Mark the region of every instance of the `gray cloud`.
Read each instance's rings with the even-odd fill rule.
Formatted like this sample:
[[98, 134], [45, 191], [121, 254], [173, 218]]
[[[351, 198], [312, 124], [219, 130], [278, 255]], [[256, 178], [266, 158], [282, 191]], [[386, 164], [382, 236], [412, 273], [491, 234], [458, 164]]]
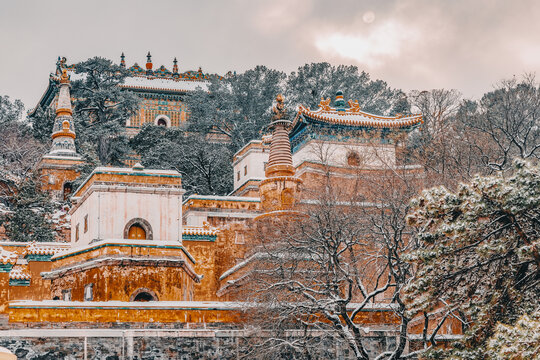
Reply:
[[[0, 42], [2, 49], [0, 60], [0, 93], [23, 99], [27, 107], [34, 107], [45, 87], [57, 56], [66, 56], [69, 62], [77, 62], [98, 55], [118, 61], [122, 50], [126, 53], [128, 63], [144, 64], [146, 51], [151, 50], [155, 66], [172, 67], [172, 58], [178, 57], [181, 69], [186, 70], [202, 66], [205, 71], [223, 73], [229, 70], [243, 71], [259, 64], [289, 72], [306, 62], [325, 61], [355, 65], [388, 82], [391, 86], [405, 89], [456, 88], [469, 97], [477, 97], [489, 90], [499, 79], [540, 70], [540, 44], [536, 38], [540, 28], [540, 3], [532, 0], [513, 1], [491, 0], [464, 1], [429, 0], [377, 1], [343, 0], [338, 2], [302, 0], [261, 1], [257, 0], [205, 1], [72, 1], [0, 1]], [[372, 22], [365, 20], [368, 12], [375, 14]]]

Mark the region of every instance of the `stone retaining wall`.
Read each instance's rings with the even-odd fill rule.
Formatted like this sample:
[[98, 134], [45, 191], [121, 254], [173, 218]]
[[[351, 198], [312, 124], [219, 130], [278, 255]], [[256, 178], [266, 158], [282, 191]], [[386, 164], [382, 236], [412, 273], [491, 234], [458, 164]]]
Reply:
[[[148, 329], [126, 330], [110, 329], [26, 329], [4, 330], [0, 331], [0, 345], [7, 348], [17, 355], [18, 359], [33, 360], [72, 360], [77, 359], [124, 360], [217, 359], [242, 359], [246, 333], [242, 330], [226, 330], [204, 329], [196, 330]], [[327, 342], [327, 346], [321, 346], [317, 351], [316, 358], [349, 359], [348, 350], [341, 344]], [[369, 348], [377, 352], [395, 345], [395, 337], [375, 336], [369, 340]]]

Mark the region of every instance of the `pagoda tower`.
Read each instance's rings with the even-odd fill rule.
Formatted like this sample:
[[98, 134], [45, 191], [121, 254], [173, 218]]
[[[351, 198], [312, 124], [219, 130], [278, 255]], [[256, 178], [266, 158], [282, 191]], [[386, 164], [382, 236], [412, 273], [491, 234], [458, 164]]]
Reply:
[[265, 172], [265, 178], [260, 184], [259, 189], [262, 207], [265, 213], [258, 218], [272, 216], [291, 215], [297, 212], [294, 209], [300, 193], [301, 179], [295, 177], [295, 170], [292, 160], [291, 146], [289, 138], [289, 133], [292, 123], [289, 119], [287, 111], [283, 103], [283, 97], [280, 93], [276, 98], [277, 103], [273, 108], [273, 112], [272, 121], [268, 128], [272, 133], [270, 145], [269, 160]]
[[79, 175], [78, 167], [84, 162], [76, 150], [75, 141], [76, 136], [72, 114], [73, 114], [70, 93], [70, 80], [66, 69], [61, 69], [60, 77], [56, 78], [59, 89], [56, 110], [56, 116], [52, 131], [52, 145], [49, 153], [43, 156], [39, 168], [42, 180], [42, 189], [51, 192], [53, 196], [59, 199], [68, 197], [72, 190], [72, 181], [76, 179]]

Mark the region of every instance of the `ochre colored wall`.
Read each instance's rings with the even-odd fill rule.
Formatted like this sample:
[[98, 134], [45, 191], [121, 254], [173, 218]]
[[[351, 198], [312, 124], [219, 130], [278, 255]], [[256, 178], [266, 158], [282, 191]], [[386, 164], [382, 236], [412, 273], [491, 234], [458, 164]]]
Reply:
[[0, 272], [0, 313], [4, 313], [7, 311], [7, 307], [9, 299], [9, 273], [7, 272]]
[[247, 247], [248, 235], [244, 236], [245, 244], [237, 244], [236, 231], [246, 232], [246, 225], [242, 222], [229, 224], [225, 229], [220, 231], [215, 242], [205, 241], [184, 241], [183, 245], [196, 260], [194, 267], [196, 273], [203, 276], [201, 283], [194, 285], [194, 300], [199, 301], [208, 301], [225, 300], [216, 296], [219, 289], [219, 277], [244, 257]]
[[237, 323], [243, 321], [244, 315], [240, 310], [190, 309], [106, 309], [94, 307], [84, 308], [9, 308], [9, 320], [11, 323], [52, 322], [123, 322], [128, 323], [132, 322], [163, 323], [172, 322], [195, 323]]
[[72, 181], [79, 177], [80, 172], [76, 171], [76, 166], [83, 163], [82, 162], [69, 160], [55, 159], [46, 159], [45, 157], [39, 165], [40, 173], [42, 180], [42, 190], [50, 192], [55, 192], [62, 191], [63, 184], [67, 181]]
[[49, 271], [51, 267], [51, 262], [45, 261], [29, 261], [28, 266], [28, 270], [31, 275], [30, 286], [9, 286], [9, 301], [18, 300], [47, 300], [51, 299], [50, 292], [50, 280], [44, 279], [41, 277], [40, 272]]
[[62, 298], [62, 290], [71, 289], [72, 301], [84, 301], [84, 290], [86, 285], [93, 284], [93, 301], [129, 301], [132, 294], [140, 288], [147, 288], [154, 292], [160, 301], [173, 301], [190, 300], [190, 295], [193, 290], [193, 281], [182, 268], [158, 266], [127, 266], [109, 265], [70, 274], [52, 280], [52, 297]]

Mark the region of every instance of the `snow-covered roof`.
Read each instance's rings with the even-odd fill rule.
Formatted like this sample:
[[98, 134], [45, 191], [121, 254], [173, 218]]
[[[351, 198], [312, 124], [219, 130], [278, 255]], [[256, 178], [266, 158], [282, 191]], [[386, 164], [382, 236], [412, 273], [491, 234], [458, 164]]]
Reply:
[[[170, 170], [146, 169], [143, 167], [138, 168], [139, 164], [135, 164], [137, 165], [131, 168], [111, 167], [96, 167], [92, 172], [80, 185], [73, 193], [73, 199], [78, 199], [80, 195], [79, 193], [95, 175], [102, 174], [120, 175], [135, 176], [151, 176], [169, 178], [181, 178], [182, 176], [178, 171]], [[72, 207], [71, 214], [73, 211]]]
[[125, 78], [123, 84], [119, 85], [123, 88], [149, 90], [183, 92], [193, 91], [199, 89], [204, 90], [208, 90], [209, 81], [203, 81], [180, 79], [173, 79], [145, 76], [132, 76]]
[[82, 252], [86, 252], [94, 248], [108, 246], [115, 246], [130, 245], [138, 247], [157, 247], [161, 246], [170, 248], [175, 247], [181, 250], [192, 260], [192, 257], [185, 249], [179, 241], [149, 240], [140, 240], [135, 242], [131, 239], [105, 239], [88, 244], [80, 245], [63, 249], [64, 251], [56, 253], [52, 258], [52, 260], [65, 257]]
[[206, 195], [191, 195], [185, 199], [183, 203], [185, 205], [190, 200], [206, 200], [225, 201], [248, 202], [260, 202], [260, 198], [251, 197], [231, 196]]
[[11, 270], [9, 274], [9, 279], [24, 280], [29, 280], [31, 279], [31, 275], [28, 270], [28, 267], [25, 265], [15, 265]]
[[293, 126], [307, 118], [332, 124], [336, 124], [350, 126], [382, 128], [406, 128], [423, 123], [422, 115], [416, 114], [405, 116], [399, 115], [392, 117], [376, 115], [361, 111], [360, 109], [355, 107], [339, 110], [335, 108], [328, 107], [320, 107], [316, 110], [312, 111], [300, 104]]
[[183, 226], [182, 230], [182, 234], [185, 235], [196, 235], [213, 236], [217, 236], [219, 230], [215, 228], [205, 227], [204, 227]]
[[93, 171], [93, 173], [120, 173], [123, 175], [128, 174], [137, 176], [142, 174], [163, 175], [172, 175], [176, 176], [181, 177], [181, 175], [178, 171], [174, 170], [170, 170], [150, 169], [143, 168], [139, 170], [134, 168], [116, 167], [96, 167]]
[[0, 263], [5, 264], [9, 263], [14, 264], [16, 263], [18, 258], [18, 254], [16, 252], [12, 252], [0, 247]]
[[31, 242], [24, 251], [24, 254], [33, 255], [54, 255], [65, 250], [66, 250], [66, 244], [44, 244], [35, 242]]

